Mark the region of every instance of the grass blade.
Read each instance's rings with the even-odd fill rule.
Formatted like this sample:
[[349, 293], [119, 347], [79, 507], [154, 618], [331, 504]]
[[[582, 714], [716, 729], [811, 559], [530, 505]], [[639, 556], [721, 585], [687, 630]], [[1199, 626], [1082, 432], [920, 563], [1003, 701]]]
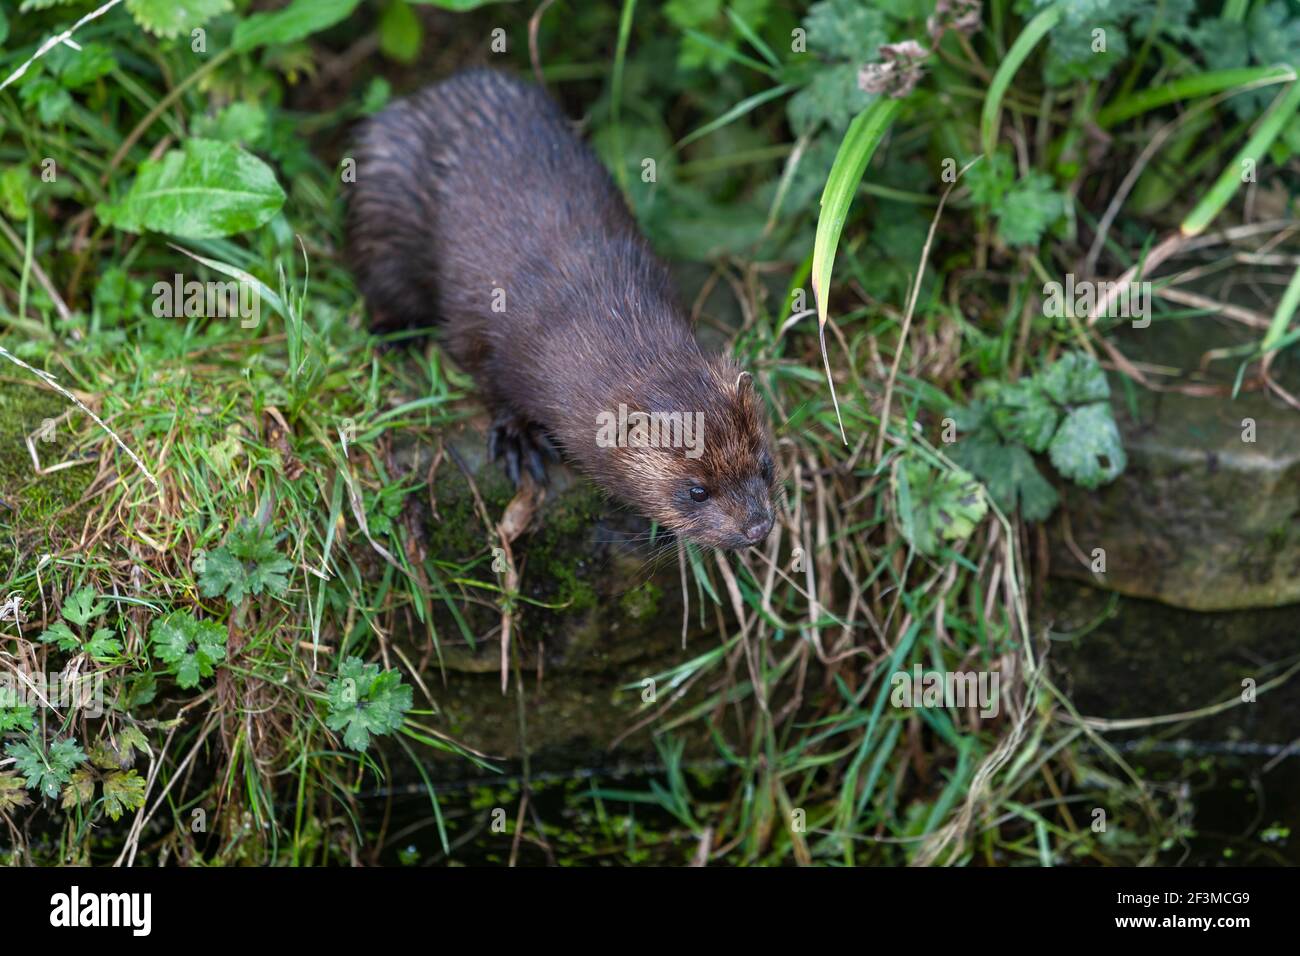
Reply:
[[830, 279], [836, 250], [852, 200], [873, 154], [897, 115], [900, 100], [882, 97], [874, 101], [852, 121], [840, 146], [823, 192], [815, 240], [811, 275], [818, 311], [819, 332], [824, 366], [843, 440], [847, 442], [830, 372], [825, 340]]
[[1180, 227], [1181, 236], [1188, 237], [1199, 235], [1208, 226], [1236, 192], [1243, 182], [1242, 169], [1245, 161], [1256, 163], [1262, 160], [1279, 133], [1300, 108], [1300, 80], [1293, 83], [1276, 98], [1243, 148], [1223, 170], [1209, 191], [1205, 193], [1190, 214], [1185, 218]]
[[982, 150], [985, 154], [991, 156], [995, 150], [1002, 101], [1015, 74], [1036, 45], [1060, 20], [1064, 10], [1059, 4], [1046, 9], [1030, 20], [1016, 40], [999, 66], [993, 78], [984, 103], [980, 124]]

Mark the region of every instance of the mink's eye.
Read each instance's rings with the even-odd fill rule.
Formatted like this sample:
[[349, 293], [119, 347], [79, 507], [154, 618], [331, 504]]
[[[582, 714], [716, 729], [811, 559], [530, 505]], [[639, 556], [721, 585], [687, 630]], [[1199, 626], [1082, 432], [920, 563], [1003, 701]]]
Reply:
[[704, 488], [700, 486], [692, 486], [689, 492], [691, 498], [697, 502], [702, 502], [708, 499], [709, 495], [708, 491]]
[[774, 465], [772, 459], [768, 456], [764, 455], [760, 465], [760, 475], [765, 482], [769, 483], [773, 480], [774, 470]]

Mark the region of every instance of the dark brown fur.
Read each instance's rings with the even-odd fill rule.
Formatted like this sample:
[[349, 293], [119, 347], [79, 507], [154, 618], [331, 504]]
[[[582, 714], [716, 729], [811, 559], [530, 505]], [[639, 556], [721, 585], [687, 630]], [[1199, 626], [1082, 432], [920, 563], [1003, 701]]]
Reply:
[[[398, 101], [363, 125], [356, 150], [357, 182], [348, 186], [349, 256], [377, 327], [441, 325], [446, 350], [474, 377], [503, 432], [514, 467], [546, 433], [576, 466], [600, 485], [662, 524], [704, 544], [738, 548], [763, 539], [771, 525], [773, 481], [767, 427], [755, 392], [728, 360], [703, 355], [672, 292], [669, 275], [639, 232], [614, 184], [590, 150], [574, 136], [558, 106], [539, 89], [490, 70], [472, 70]], [[691, 460], [682, 448], [598, 447], [597, 413], [617, 410], [620, 403], [642, 412], [701, 412], [704, 417], [703, 455]], [[705, 503], [690, 497], [695, 485], [709, 492]], [[503, 311], [492, 307], [504, 294]]]

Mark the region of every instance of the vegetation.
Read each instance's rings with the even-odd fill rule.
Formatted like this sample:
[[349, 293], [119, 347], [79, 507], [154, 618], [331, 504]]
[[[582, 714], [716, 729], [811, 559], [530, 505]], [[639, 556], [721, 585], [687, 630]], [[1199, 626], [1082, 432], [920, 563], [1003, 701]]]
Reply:
[[[507, 535], [510, 491], [484, 472], [471, 491], [444, 440], [478, 412], [470, 381], [427, 342], [396, 350], [369, 333], [341, 243], [349, 125], [419, 84], [476, 61], [538, 76], [581, 123], [656, 247], [674, 263], [702, 332], [752, 371], [775, 426], [787, 506], [765, 555], [689, 553], [681, 574], [707, 638], [654, 680], [681, 691], [643, 707], [656, 750], [644, 785], [545, 783], [528, 768], [470, 795], [424, 786], [418, 812], [437, 830], [438, 859], [453, 858], [496, 806], [555, 862], [1112, 864], [1155, 860], [1190, 834], [1182, 793], [1153, 786], [1072, 705], [1052, 674], [1037, 609], [1036, 535], [1066, 486], [1101, 487], [1127, 467], [1110, 391], [1148, 386], [1159, 372], [1127, 360], [1114, 333], [1130, 323], [1096, 300], [1044, 311], [1045, 283], [1118, 277], [1240, 219], [1248, 183], [1292, 216], [1300, 189], [1300, 9], [1284, 0], [829, 0], [795, 5], [766, 0], [481, 5], [473, 0], [194, 0], [25, 0], [0, 20], [0, 674], [78, 675], [102, 687], [102, 710], [0, 700], [0, 844], [12, 863], [309, 864], [379, 858], [385, 842], [367, 799], [395, 780], [429, 781], [435, 762], [488, 782], [505, 766], [463, 742], [440, 708], [450, 644], [512, 640], [507, 721], [537, 688], [520, 667], [557, 615], [596, 605], [589, 574], [570, 562], [603, 504], [577, 496], [532, 534]], [[891, 675], [916, 669], [1001, 675], [997, 716], [962, 707], [891, 707]], [[1275, 392], [1300, 288], [1287, 266], [1288, 295], [1239, 361], [1238, 388]], [[652, 620], [675, 571], [620, 601], [629, 619]], [[1153, 296], [1153, 322], [1188, 321], [1208, 310]], [[520, 803], [550, 787], [566, 794], [555, 816]], [[1098, 805], [1124, 826], [1090, 827]], [[213, 282], [256, 296], [212, 297]]]

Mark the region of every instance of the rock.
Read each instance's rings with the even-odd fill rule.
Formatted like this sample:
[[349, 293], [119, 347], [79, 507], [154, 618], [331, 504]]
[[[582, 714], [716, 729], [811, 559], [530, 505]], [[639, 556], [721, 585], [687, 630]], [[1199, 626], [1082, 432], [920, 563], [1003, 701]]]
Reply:
[[[1128, 457], [1128, 469], [1113, 483], [1092, 493], [1070, 485], [1063, 489], [1062, 509], [1050, 524], [1053, 573], [1087, 580], [1100, 587], [1189, 609], [1218, 610], [1276, 606], [1300, 601], [1300, 413], [1259, 392], [1244, 392], [1235, 399], [1150, 391], [1111, 374], [1112, 403]], [[1212, 348], [1254, 340], [1259, 333], [1244, 337], [1205, 319], [1178, 319], [1123, 333], [1118, 344], [1131, 359], [1182, 370], [1176, 378], [1158, 377], [1158, 381], [1232, 384], [1236, 361], [1213, 362], [1210, 376], [1196, 373], [1202, 354]], [[1284, 357], [1273, 366], [1284, 387], [1300, 394], [1300, 376]], [[1104, 552], [1104, 573], [1092, 573], [1097, 548]]]

